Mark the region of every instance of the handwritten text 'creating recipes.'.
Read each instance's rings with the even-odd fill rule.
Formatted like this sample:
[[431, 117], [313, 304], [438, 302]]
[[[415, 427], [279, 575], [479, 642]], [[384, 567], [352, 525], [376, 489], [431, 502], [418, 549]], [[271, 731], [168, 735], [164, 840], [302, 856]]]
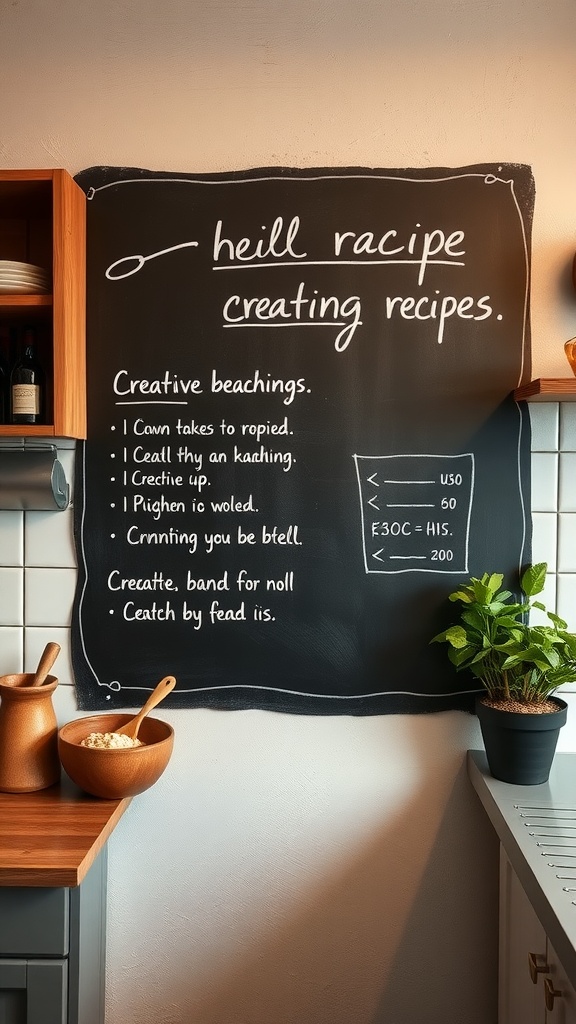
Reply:
[[[333, 259], [310, 259], [299, 240], [300, 218], [295, 215], [286, 225], [283, 216], [277, 216], [270, 228], [263, 224], [258, 238], [244, 237], [237, 239], [230, 237], [222, 220], [216, 222], [212, 255], [214, 272], [264, 267], [357, 265], [367, 267], [400, 265], [413, 266], [417, 275], [418, 295], [385, 295], [383, 306], [385, 318], [419, 322], [435, 321], [437, 344], [443, 343], [446, 322], [452, 318], [479, 322], [488, 319], [493, 313], [490, 295], [470, 296], [440, 295], [439, 289], [429, 289], [433, 294], [423, 294], [427, 271], [430, 266], [465, 267], [465, 231], [455, 230], [447, 233], [438, 226], [426, 231], [419, 222], [404, 235], [394, 227], [379, 231], [334, 231]], [[262, 327], [321, 326], [339, 328], [333, 344], [337, 352], [345, 352], [362, 322], [362, 304], [360, 295], [325, 295], [305, 281], [301, 281], [290, 296], [251, 295], [249, 287], [240, 289], [227, 297], [222, 307], [222, 327], [228, 329]], [[112, 282], [138, 272], [147, 261], [173, 252], [178, 249], [199, 247], [199, 242], [188, 241], [142, 257], [122, 257], [107, 268], [106, 275]]]

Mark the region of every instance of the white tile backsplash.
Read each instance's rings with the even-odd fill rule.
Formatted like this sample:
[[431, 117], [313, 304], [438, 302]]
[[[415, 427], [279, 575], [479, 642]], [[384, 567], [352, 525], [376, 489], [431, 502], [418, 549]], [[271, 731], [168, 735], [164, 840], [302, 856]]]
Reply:
[[532, 559], [533, 563], [546, 561], [549, 572], [555, 572], [557, 567], [558, 521], [557, 512], [533, 512], [532, 517]]
[[5, 510], [0, 512], [0, 566], [24, 566], [24, 513], [20, 511], [11, 511]]
[[576, 574], [559, 574], [557, 578], [557, 604], [556, 606], [557, 614], [563, 618], [567, 623], [570, 631], [576, 632]]
[[23, 627], [0, 626], [0, 675], [18, 673], [23, 671], [24, 631]]
[[[557, 577], [557, 597], [556, 608], [557, 614], [567, 622], [568, 628], [571, 632], [576, 632], [576, 574], [559, 574]], [[561, 688], [562, 692], [576, 692], [576, 681], [567, 684]]]
[[[576, 451], [576, 403], [568, 402], [559, 403], [560, 415], [560, 449], [563, 451]], [[546, 405], [554, 403], [543, 403]]]
[[25, 612], [25, 621], [27, 626], [52, 626], [69, 627], [70, 623], [77, 575], [76, 570], [71, 568], [26, 568], [24, 576], [25, 594], [24, 608]]
[[559, 503], [558, 507], [560, 512], [576, 512], [576, 452], [564, 452], [559, 454]]
[[534, 452], [531, 459], [532, 489], [532, 511], [545, 512], [553, 512], [557, 510], [558, 466], [558, 454], [550, 452]]
[[533, 452], [554, 452], [558, 450], [559, 438], [559, 403], [530, 403], [529, 408]]
[[563, 573], [576, 573], [576, 513], [563, 513], [558, 516], [559, 521], [558, 530], [558, 558], [557, 571]]
[[64, 567], [75, 568], [77, 564], [73, 531], [73, 510], [69, 508], [64, 511], [55, 512], [37, 511], [25, 512], [25, 564], [29, 566]]
[[23, 601], [24, 597], [23, 576], [23, 570], [19, 568], [0, 567], [0, 624], [7, 626], [22, 626], [24, 622], [24, 610]]

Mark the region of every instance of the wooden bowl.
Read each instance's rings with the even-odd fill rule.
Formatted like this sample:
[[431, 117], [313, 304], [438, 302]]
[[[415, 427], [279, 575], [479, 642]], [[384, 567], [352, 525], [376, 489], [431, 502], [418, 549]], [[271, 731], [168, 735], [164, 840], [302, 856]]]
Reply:
[[134, 796], [146, 790], [158, 780], [167, 766], [173, 750], [174, 732], [173, 727], [161, 720], [147, 716], [142, 722], [138, 735], [143, 745], [129, 748], [104, 749], [81, 746], [81, 741], [93, 732], [112, 732], [133, 718], [134, 714], [122, 713], [108, 713], [74, 720], [63, 726], [58, 732], [58, 751], [61, 763], [68, 776], [79, 786], [89, 794], [106, 799], [118, 799]]

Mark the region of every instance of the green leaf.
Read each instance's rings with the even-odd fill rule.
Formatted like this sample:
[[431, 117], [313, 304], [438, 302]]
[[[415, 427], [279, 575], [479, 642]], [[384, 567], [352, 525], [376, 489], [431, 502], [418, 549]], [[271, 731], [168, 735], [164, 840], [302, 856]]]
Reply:
[[466, 630], [461, 626], [457, 625], [453, 625], [446, 630], [436, 635], [430, 642], [447, 642], [453, 647], [458, 648], [462, 648], [466, 646], [468, 642]]
[[499, 589], [503, 579], [503, 575], [499, 574], [494, 574], [490, 576], [488, 574], [484, 574], [481, 580], [473, 578], [471, 579], [473, 593], [477, 602], [483, 604], [489, 604], [492, 600]]
[[549, 673], [549, 678], [552, 683], [551, 690], [560, 685], [564, 685], [566, 683], [576, 681], [576, 662], [571, 665], [563, 666]]
[[458, 669], [467, 665], [470, 658], [475, 652], [475, 648], [468, 646], [460, 649], [450, 648], [449, 655], [450, 660]]
[[[503, 694], [527, 701], [541, 701], [562, 684], [576, 679], [576, 633], [568, 632], [567, 623], [553, 612], [548, 612], [544, 603], [531, 599], [545, 587], [547, 563], [538, 563], [525, 571], [522, 577], [522, 600], [507, 590], [500, 590], [503, 575], [484, 573], [480, 579], [472, 577], [467, 584], [461, 584], [449, 599], [462, 602], [459, 622], [433, 638], [448, 644], [448, 658], [458, 671], [467, 670], [491, 693]], [[546, 615], [546, 624], [530, 625], [529, 613], [533, 608]]]
[[510, 633], [519, 639], [522, 635], [522, 631], [520, 627], [521, 624], [515, 619], [508, 616], [502, 616], [498, 618], [497, 623], [500, 628], [510, 631]]
[[576, 659], [576, 634], [561, 631], [560, 635], [566, 651], [568, 652], [570, 659]]
[[521, 641], [523, 637], [511, 637], [503, 642], [494, 645], [494, 650], [508, 654], [512, 652], [516, 652], [522, 649]]
[[498, 591], [502, 584], [503, 580], [503, 574], [492, 574], [488, 580], [488, 587], [492, 594], [494, 594]]
[[455, 667], [458, 672], [463, 668], [467, 668], [468, 666], [470, 655], [470, 649], [458, 649], [449, 647], [448, 652], [448, 659]]
[[504, 671], [508, 670], [510, 668], [520, 664], [520, 658], [516, 655], [511, 655], [505, 659], [501, 666], [501, 670]]
[[546, 579], [547, 563], [541, 562], [527, 568], [521, 579], [521, 587], [526, 596], [531, 597], [543, 591]]
[[[566, 621], [561, 618], [553, 612], [547, 611], [543, 605], [541, 610], [546, 611], [546, 613], [551, 622], [560, 630], [567, 630], [567, 625]], [[540, 607], [540, 605], [536, 605], [535, 601], [535, 606]]]
[[445, 638], [447, 642], [451, 644], [451, 646], [458, 649], [466, 647], [468, 643], [467, 633], [462, 626], [455, 625], [445, 631]]
[[486, 621], [484, 616], [477, 606], [471, 606], [462, 611], [461, 615], [462, 621], [480, 631], [484, 631], [486, 626]]
[[558, 661], [554, 659], [555, 652], [554, 649], [547, 651], [535, 647], [531, 647], [519, 654], [524, 663], [530, 663], [536, 666], [544, 672], [546, 672], [551, 668], [557, 667]]
[[484, 660], [490, 652], [489, 650], [485, 650], [478, 652], [475, 657], [471, 659], [470, 664], [472, 665]]

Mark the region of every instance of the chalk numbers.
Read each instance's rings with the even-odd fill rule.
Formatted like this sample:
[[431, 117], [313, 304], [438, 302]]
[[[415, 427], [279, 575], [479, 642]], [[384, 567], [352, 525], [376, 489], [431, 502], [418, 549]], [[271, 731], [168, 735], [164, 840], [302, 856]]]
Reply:
[[467, 572], [469, 534], [474, 485], [474, 454], [468, 453], [462, 455], [414, 454], [374, 457], [355, 455], [355, 460], [360, 502], [362, 544], [365, 572], [372, 573], [441, 572]]

